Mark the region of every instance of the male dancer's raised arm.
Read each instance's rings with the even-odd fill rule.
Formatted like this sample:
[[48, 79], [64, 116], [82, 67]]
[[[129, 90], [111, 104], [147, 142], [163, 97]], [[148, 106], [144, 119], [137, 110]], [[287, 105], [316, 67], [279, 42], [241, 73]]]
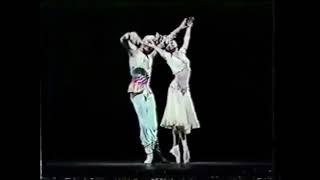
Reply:
[[129, 51], [127, 52], [131, 54], [133, 50], [134, 51], [138, 49], [138, 48], [142, 43], [142, 41], [138, 34], [135, 32], [128, 32], [124, 34], [120, 39], [121, 44]]
[[153, 41], [151, 44], [151, 42], [147, 44], [146, 45], [152, 48], [158, 53], [159, 53], [160, 56], [165, 59], [169, 59], [168, 58], [170, 55], [170, 53], [158, 46], [161, 46], [159, 45], [157, 46]]

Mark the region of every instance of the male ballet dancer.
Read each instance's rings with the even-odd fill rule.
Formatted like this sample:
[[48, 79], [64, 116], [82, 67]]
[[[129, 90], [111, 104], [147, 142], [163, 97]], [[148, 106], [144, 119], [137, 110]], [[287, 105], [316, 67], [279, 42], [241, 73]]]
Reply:
[[147, 155], [146, 159], [143, 163], [152, 163], [154, 156], [154, 149], [156, 154], [160, 158], [162, 162], [166, 162], [166, 160], [161, 154], [160, 150], [157, 136], [158, 128], [157, 116], [156, 111], [156, 106], [154, 96], [150, 87], [150, 79], [152, 68], [153, 60], [157, 52], [151, 48], [143, 45], [149, 41], [153, 41], [156, 37], [151, 35], [145, 36], [142, 41], [136, 32], [128, 32], [121, 37], [120, 40], [122, 44], [128, 51], [129, 59], [130, 72], [132, 79], [129, 85], [128, 91], [130, 94], [130, 98], [138, 117], [140, 129], [140, 139], [145, 151]]
[[[123, 35], [120, 39], [121, 44], [125, 47], [128, 53], [129, 57], [129, 64], [130, 72], [132, 79], [129, 85], [128, 90], [129, 95], [130, 93], [130, 98], [138, 117], [140, 129], [140, 139], [145, 151], [147, 157], [143, 163], [153, 163], [154, 153], [160, 158], [163, 163], [168, 161], [162, 156], [159, 145], [157, 136], [158, 130], [158, 124], [157, 119], [156, 106], [154, 96], [150, 87], [150, 80], [152, 69], [153, 60], [157, 53], [154, 49], [150, 47], [145, 45], [146, 44], [155, 43], [159, 42], [160, 35], [157, 32], [156, 36], [150, 35], [145, 36], [141, 41], [141, 39], [136, 32], [128, 32]], [[181, 25], [173, 31], [169, 36], [173, 37], [182, 29]]]

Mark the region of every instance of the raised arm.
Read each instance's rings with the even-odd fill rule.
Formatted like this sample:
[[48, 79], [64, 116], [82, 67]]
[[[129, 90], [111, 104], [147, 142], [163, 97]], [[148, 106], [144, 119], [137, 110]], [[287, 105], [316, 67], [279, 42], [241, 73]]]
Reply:
[[179, 32], [187, 27], [186, 24], [187, 18], [184, 18], [184, 19], [180, 25], [167, 36], [167, 38], [169, 38], [171, 40], [175, 38], [176, 38], [176, 37]]
[[185, 33], [183, 44], [181, 48], [179, 49], [182, 50], [185, 54], [188, 48], [191, 35], [191, 29], [193, 25], [193, 17], [187, 24], [188, 26]]
[[141, 45], [142, 41], [141, 39], [136, 32], [128, 32], [124, 34], [120, 39], [120, 43], [129, 51], [137, 50], [140, 43]]
[[160, 56], [166, 60], [170, 57], [170, 53], [169, 53], [166, 51], [157, 46], [153, 43], [151, 44], [152, 43], [147, 43], [149, 44], [145, 44], [148, 46], [154, 48], [154, 51], [158, 53], [159, 53]]
[[187, 24], [187, 20], [189, 19], [185, 18], [184, 18], [180, 25], [168, 35], [161, 35], [157, 33], [156, 34], [156, 42], [155, 40], [156, 45], [160, 48], [163, 48], [165, 45], [166, 44], [172, 40], [176, 38], [177, 34], [182, 30], [188, 27]]

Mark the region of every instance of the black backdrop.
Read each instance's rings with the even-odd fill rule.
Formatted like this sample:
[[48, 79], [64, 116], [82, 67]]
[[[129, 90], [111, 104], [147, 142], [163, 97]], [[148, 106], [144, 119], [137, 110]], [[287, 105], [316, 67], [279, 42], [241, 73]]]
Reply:
[[[191, 90], [196, 109], [202, 129], [194, 130], [189, 137], [192, 161], [241, 160], [271, 160], [271, 77], [272, 21], [271, 2], [235, 2], [227, 1], [215, 4], [147, 3], [133, 3], [122, 1], [108, 4], [101, 1], [95, 1], [96, 4], [83, 3], [75, 4], [55, 4], [45, 3], [40, 10], [40, 56], [44, 63], [42, 83], [43, 91], [43, 159], [48, 160], [90, 160], [113, 161], [134, 161], [143, 160], [144, 154], [139, 138], [138, 121], [126, 91], [130, 78], [128, 68], [128, 58], [126, 52], [119, 43], [120, 36], [128, 31], [137, 31], [141, 37], [158, 32], [163, 34], [168, 33], [178, 26], [184, 16], [195, 15], [195, 22], [192, 33], [188, 54], [192, 64]], [[162, 58], [156, 57], [154, 64], [151, 86], [155, 94], [159, 119], [161, 118], [165, 104], [168, 86], [173, 76]], [[160, 128], [159, 133], [160, 143], [163, 151], [167, 156], [172, 143], [171, 131]]]

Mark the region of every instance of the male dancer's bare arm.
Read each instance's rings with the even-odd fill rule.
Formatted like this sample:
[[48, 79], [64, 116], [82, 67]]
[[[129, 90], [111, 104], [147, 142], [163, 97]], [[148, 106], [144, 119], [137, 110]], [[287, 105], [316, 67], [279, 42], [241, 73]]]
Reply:
[[166, 51], [159, 47], [158, 48], [159, 44], [158, 46], [153, 43], [151, 43], [153, 44], [150, 43], [146, 44], [146, 45], [152, 48], [154, 48], [155, 51], [160, 54], [160, 56], [166, 60], [169, 58], [170, 54], [171, 53], [166, 52]]
[[138, 49], [138, 45], [142, 43], [142, 40], [141, 39], [136, 32], [128, 32], [124, 34], [120, 39], [121, 44], [129, 51], [137, 50]]

